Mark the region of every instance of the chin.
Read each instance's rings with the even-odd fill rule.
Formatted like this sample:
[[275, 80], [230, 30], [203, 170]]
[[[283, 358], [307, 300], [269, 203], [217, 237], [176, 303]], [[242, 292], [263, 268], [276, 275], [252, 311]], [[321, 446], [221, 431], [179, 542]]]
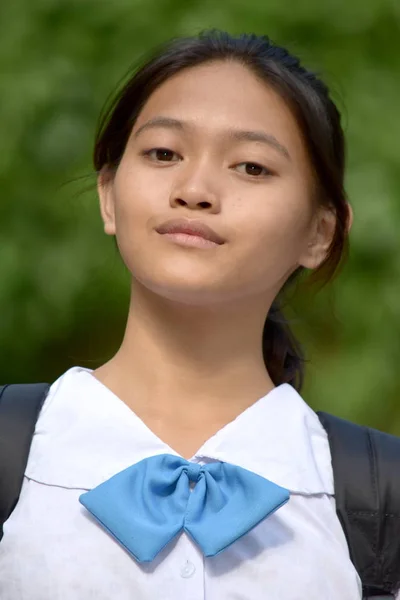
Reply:
[[185, 277], [181, 276], [174, 278], [172, 276], [167, 279], [164, 273], [164, 277], [157, 278], [141, 277], [136, 274], [133, 277], [133, 287], [139, 286], [141, 293], [149, 293], [167, 301], [173, 302], [186, 305], [202, 307], [210, 307], [225, 303], [232, 299], [232, 291], [230, 292], [221, 285], [221, 281], [207, 281], [198, 277], [194, 278], [192, 272], [192, 277]]
[[163, 284], [154, 285], [150, 286], [147, 289], [161, 298], [169, 301], [187, 305], [203, 307], [219, 304], [226, 302], [226, 296], [222, 290], [217, 290], [214, 288], [203, 285], [191, 285], [185, 284], [179, 285]]

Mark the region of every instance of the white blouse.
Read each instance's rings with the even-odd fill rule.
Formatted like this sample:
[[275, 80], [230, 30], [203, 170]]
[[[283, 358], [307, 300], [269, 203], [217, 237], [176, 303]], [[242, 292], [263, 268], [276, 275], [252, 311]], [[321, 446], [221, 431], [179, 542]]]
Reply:
[[78, 501], [79, 495], [107, 480], [113, 475], [145, 458], [164, 453], [178, 455], [151, 431], [126, 404], [95, 378], [89, 369], [74, 367], [61, 376], [52, 386], [37, 423], [19, 503], [4, 527], [4, 537], [0, 545], [0, 600], [213, 600], [361, 600], [360, 580], [350, 560], [346, 540], [335, 512], [333, 474], [327, 436], [317, 416], [289, 384], [282, 384], [257, 401], [208, 440], [190, 460], [197, 463], [224, 461], [242, 467], [289, 489], [291, 494], [290, 501], [218, 555], [206, 559], [192, 540], [184, 532], [176, 538], [150, 563], [139, 563], [110, 535], [101, 527]]

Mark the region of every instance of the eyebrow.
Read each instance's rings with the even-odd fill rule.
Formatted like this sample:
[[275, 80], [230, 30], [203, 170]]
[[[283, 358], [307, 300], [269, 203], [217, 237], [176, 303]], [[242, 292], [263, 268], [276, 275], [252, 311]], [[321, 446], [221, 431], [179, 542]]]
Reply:
[[[286, 147], [279, 142], [274, 135], [262, 131], [242, 130], [233, 128], [226, 131], [225, 135], [229, 138], [236, 141], [246, 141], [263, 143], [275, 149], [289, 160], [292, 160]], [[189, 124], [174, 118], [158, 116], [151, 119], [138, 128], [132, 137], [137, 138], [144, 130], [161, 127], [181, 131], [191, 128]]]

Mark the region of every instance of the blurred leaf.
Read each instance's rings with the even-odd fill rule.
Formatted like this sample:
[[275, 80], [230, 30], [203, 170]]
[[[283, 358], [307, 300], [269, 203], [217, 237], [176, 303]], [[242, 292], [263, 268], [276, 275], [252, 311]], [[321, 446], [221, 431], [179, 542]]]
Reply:
[[[191, 34], [207, 27], [221, 27], [233, 32], [252, 31], [265, 34], [292, 50], [327, 80], [342, 111], [349, 147], [348, 193], [355, 212], [350, 261], [335, 284], [315, 298], [299, 295], [294, 304], [296, 331], [306, 347], [310, 361], [304, 395], [314, 408], [323, 409], [400, 434], [400, 301], [400, 121], [397, 110], [400, 93], [400, 4], [395, 0], [309, 0], [288, 5], [280, 0], [241, 2], [156, 0], [15, 0], [0, 7], [0, 128], [1, 230], [0, 269], [0, 341], [3, 359], [0, 368], [0, 380], [7, 381], [52, 380], [72, 364], [94, 365], [105, 360], [116, 349], [123, 331], [128, 299], [128, 277], [113, 244], [102, 232], [91, 164], [92, 143], [98, 115], [105, 100], [130, 67], [158, 43], [173, 36]], [[88, 186], [92, 191], [80, 195]]]

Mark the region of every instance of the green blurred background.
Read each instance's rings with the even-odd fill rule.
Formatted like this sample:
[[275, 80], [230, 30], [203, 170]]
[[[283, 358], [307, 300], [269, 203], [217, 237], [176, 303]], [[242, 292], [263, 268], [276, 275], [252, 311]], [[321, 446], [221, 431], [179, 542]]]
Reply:
[[400, 435], [400, 119], [398, 114], [400, 93], [400, 0], [300, 0], [292, 3], [281, 0], [200, 0], [14, 0], [0, 5], [0, 169], [2, 198], [0, 204], [1, 243], [0, 250], [0, 382], [52, 381], [73, 364], [94, 368], [119, 348], [128, 306], [128, 278], [110, 238], [103, 236], [91, 164], [92, 144], [100, 110], [127, 70], [155, 45], [171, 37], [196, 33], [204, 28], [217, 27], [236, 33], [253, 31], [267, 35], [301, 57], [306, 65], [322, 74], [343, 114], [349, 151], [347, 189], [355, 213], [349, 261], [335, 282], [315, 296], [298, 294], [290, 313], [309, 360], [303, 397], [314, 407]]

